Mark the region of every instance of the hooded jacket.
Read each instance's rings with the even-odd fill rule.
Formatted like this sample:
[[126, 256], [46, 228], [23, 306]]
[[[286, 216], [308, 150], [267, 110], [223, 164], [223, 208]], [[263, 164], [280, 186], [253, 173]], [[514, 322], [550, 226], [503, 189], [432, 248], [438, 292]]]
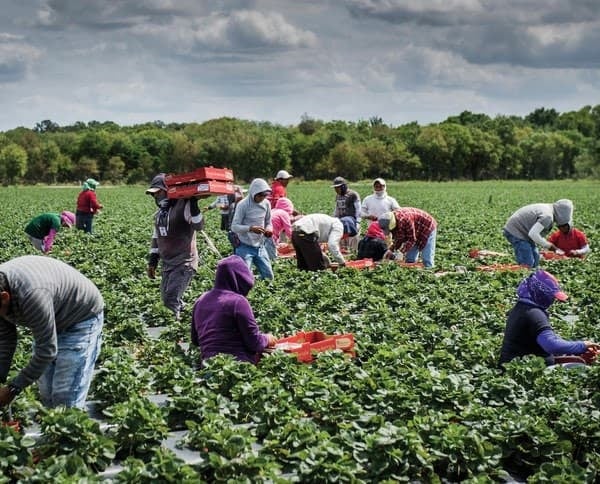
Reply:
[[[572, 224], [573, 204], [569, 199], [561, 199], [552, 204], [548, 203], [544, 203], [532, 204], [522, 207], [512, 214], [504, 226], [504, 230], [515, 237], [522, 240], [529, 240], [544, 247], [551, 245], [543, 239], [551, 229], [554, 222], [558, 225], [562, 225], [566, 223]], [[536, 224], [540, 230], [539, 232], [535, 230]]]
[[259, 202], [254, 201], [254, 195], [263, 192], [270, 192], [270, 188], [267, 182], [263, 179], [257, 178], [252, 181], [249, 188], [247, 196], [237, 204], [231, 226], [231, 230], [237, 234], [241, 243], [254, 247], [259, 247], [263, 245], [265, 237], [263, 234], [257, 234], [249, 231], [252, 226], [258, 226], [266, 229], [272, 231], [271, 218], [271, 207], [269, 202], [266, 198]]
[[276, 208], [272, 209], [271, 215], [272, 213], [273, 241], [278, 244], [282, 232], [286, 235], [287, 239], [291, 241], [292, 231], [292, 221], [291, 217], [294, 210], [293, 203], [287, 198], [284, 197], [277, 200], [276, 204]]
[[242, 258], [236, 255], [232, 255], [220, 261], [217, 266], [214, 287], [198, 298], [194, 305], [192, 317], [192, 343], [200, 347], [202, 360], [205, 360], [220, 353], [231, 354], [241, 361], [256, 363], [258, 355], [268, 346], [268, 336], [260, 332], [251, 307], [246, 297], [254, 284], [254, 276]]

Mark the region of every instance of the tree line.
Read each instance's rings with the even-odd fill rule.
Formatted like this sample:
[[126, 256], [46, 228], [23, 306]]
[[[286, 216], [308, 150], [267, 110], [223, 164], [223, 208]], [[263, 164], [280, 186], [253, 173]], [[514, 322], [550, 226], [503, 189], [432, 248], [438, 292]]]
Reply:
[[553, 109], [540, 108], [523, 117], [501, 115], [494, 117], [465, 111], [442, 122], [423, 126], [414, 122], [395, 127], [385, 124], [379, 116], [357, 122], [337, 121], [326, 122], [303, 115], [298, 125], [289, 126], [229, 118], [219, 118], [200, 123], [164, 123], [159, 121], [131, 126], [120, 126], [113, 122], [79, 122], [65, 127], [46, 119], [31, 128], [20, 127], [0, 133], [0, 175], [5, 184], [24, 183], [71, 183], [90, 177], [117, 184], [145, 183], [157, 172], [175, 173], [188, 171], [200, 166], [229, 167], [240, 181], [249, 181], [255, 177], [271, 178], [280, 169], [287, 169], [297, 177], [308, 180], [329, 179], [341, 174], [350, 180], [381, 177], [397, 180], [423, 180], [436, 181], [459, 180], [600, 178], [600, 105], [570, 112], [560, 113]]

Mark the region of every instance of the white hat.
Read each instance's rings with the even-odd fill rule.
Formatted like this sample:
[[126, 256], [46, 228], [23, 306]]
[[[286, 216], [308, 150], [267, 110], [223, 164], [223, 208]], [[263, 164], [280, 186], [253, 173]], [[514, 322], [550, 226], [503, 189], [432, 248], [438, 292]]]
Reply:
[[283, 179], [288, 179], [294, 177], [288, 171], [284, 170], [279, 170], [275, 178], [276, 180]]

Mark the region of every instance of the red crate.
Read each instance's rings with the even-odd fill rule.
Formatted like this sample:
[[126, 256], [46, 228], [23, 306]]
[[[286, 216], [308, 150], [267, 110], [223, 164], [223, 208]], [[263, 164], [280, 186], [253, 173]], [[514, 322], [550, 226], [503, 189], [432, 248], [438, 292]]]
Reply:
[[211, 180], [225, 182], [233, 182], [234, 178], [233, 171], [226, 168], [216, 168], [212, 167], [202, 167], [190, 172], [179, 174], [167, 174], [165, 177], [165, 182], [168, 187], [175, 185], [187, 185], [207, 180]]
[[345, 266], [351, 268], [357, 269], [361, 269], [374, 268], [375, 264], [372, 258], [364, 258], [366, 259], [362, 259], [352, 260], [346, 261]]
[[298, 332], [297, 334], [284, 338], [279, 339], [274, 348], [281, 349], [287, 352], [296, 354], [299, 361], [308, 363], [312, 361], [314, 353], [337, 349], [354, 356], [354, 335], [350, 333], [338, 335], [329, 335], [320, 331], [311, 331], [309, 332]]
[[234, 185], [230, 182], [226, 182], [210, 180], [204, 180], [193, 184], [181, 185], [167, 186], [167, 194], [168, 198], [173, 199], [197, 197], [204, 197], [212, 195], [227, 194], [234, 194]]

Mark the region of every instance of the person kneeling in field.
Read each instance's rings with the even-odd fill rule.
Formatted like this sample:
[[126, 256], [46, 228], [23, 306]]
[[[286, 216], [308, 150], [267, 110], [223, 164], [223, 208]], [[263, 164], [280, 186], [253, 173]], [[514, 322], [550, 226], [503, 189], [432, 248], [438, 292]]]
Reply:
[[296, 252], [297, 268], [301, 270], [316, 271], [328, 268], [331, 264], [330, 260], [322, 251], [320, 244], [327, 242], [329, 251], [334, 261], [340, 265], [346, 265], [340, 249], [340, 240], [344, 237], [351, 237], [357, 235], [357, 228], [354, 218], [346, 217], [338, 218], [316, 213], [303, 216], [292, 225], [292, 244]]
[[375, 221], [370, 224], [364, 237], [360, 241], [358, 245], [358, 251], [357, 258], [360, 259], [370, 258], [374, 261], [381, 261], [388, 248], [385, 240], [385, 236], [377, 221]]
[[60, 406], [84, 408], [96, 360], [101, 348], [104, 307], [103, 297], [94, 283], [68, 264], [49, 257], [31, 255], [19, 257], [0, 264], [0, 383], [7, 379], [17, 344], [19, 327], [26, 328], [33, 336], [33, 354], [29, 362], [8, 384], [0, 389], [0, 406], [7, 405], [25, 388], [37, 380], [42, 403], [48, 408]]
[[570, 223], [566, 223], [562, 225], [559, 225], [557, 230], [549, 236], [548, 241], [556, 247], [556, 252], [559, 254], [563, 253], [569, 257], [584, 257], [590, 250], [587, 239], [584, 233], [576, 228], [572, 227]]
[[244, 362], [257, 363], [261, 353], [268, 347], [273, 347], [277, 340], [273, 335], [262, 333], [257, 324], [250, 304], [246, 297], [254, 284], [254, 275], [243, 259], [235, 254], [219, 261], [217, 265], [215, 281], [213, 288], [202, 295], [196, 300], [193, 308], [191, 330], [191, 340], [192, 344], [199, 347], [201, 354], [201, 359], [205, 360], [221, 353], [229, 354]]
[[583, 355], [585, 361], [593, 360], [596, 352], [600, 349], [600, 345], [590, 341], [570, 341], [562, 339], [553, 329], [549, 321], [548, 309], [555, 300], [565, 301], [568, 297], [561, 289], [557, 279], [551, 274], [543, 270], [537, 270], [522, 281], [517, 288], [518, 299], [514, 307], [509, 311], [500, 356], [500, 365], [522, 356], [529, 355], [541, 356], [549, 366], [559, 362], [554, 358], [558, 355]]
[[378, 220], [379, 225], [386, 236], [391, 233], [393, 241], [392, 245], [383, 257], [387, 259], [394, 257], [393, 251], [400, 250], [404, 255], [406, 263], [415, 263], [420, 252], [424, 267], [429, 268], [434, 267], [437, 229], [437, 222], [430, 214], [418, 208], [403, 207], [397, 210], [383, 214]]

